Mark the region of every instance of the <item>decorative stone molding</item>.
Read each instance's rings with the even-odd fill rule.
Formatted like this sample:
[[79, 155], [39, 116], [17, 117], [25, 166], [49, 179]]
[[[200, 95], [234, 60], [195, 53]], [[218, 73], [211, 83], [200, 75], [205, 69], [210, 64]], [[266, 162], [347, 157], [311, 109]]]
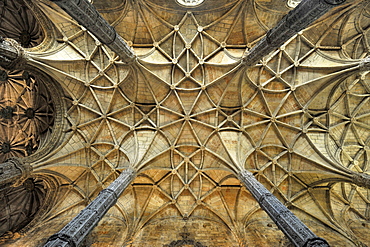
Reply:
[[20, 186], [29, 176], [32, 170], [32, 168], [29, 164], [25, 164], [19, 159], [14, 157], [12, 158], [7, 159], [5, 163], [0, 164], [0, 183], [1, 185], [10, 183], [15, 187]]
[[305, 28], [334, 7], [345, 2], [345, 0], [333, 0], [329, 1], [325, 0], [307, 0], [302, 2], [285, 16], [274, 28], [269, 30], [264, 38], [253, 47], [243, 58], [243, 62], [248, 66], [254, 65], [256, 63], [275, 49], [279, 47], [300, 31]]
[[173, 241], [169, 244], [164, 245], [164, 247], [168, 247], [185, 246], [204, 247], [207, 247], [205, 246], [199, 242], [196, 241], [192, 239], [189, 239], [190, 234], [186, 226], [185, 227], [184, 225], [183, 230], [179, 235], [183, 238], [180, 240], [175, 240]]
[[0, 191], [0, 202], [3, 210], [0, 211], [0, 217], [2, 220], [2, 224], [0, 224], [0, 245], [11, 239], [13, 240], [23, 235], [44, 219], [53, 207], [56, 201], [55, 200], [59, 186], [58, 182], [54, 177], [31, 173], [33, 174], [21, 183], [20, 183], [18, 187], [14, 187], [5, 185]]
[[239, 173], [239, 178], [246, 187], [251, 193], [256, 200], [257, 200], [261, 207], [270, 217], [276, 224], [279, 228], [291, 241], [296, 246], [313, 246], [328, 247], [329, 245], [325, 240], [318, 237], [301, 221], [285, 206], [254, 177], [252, 173], [246, 170], [244, 170]]
[[360, 62], [359, 67], [360, 71], [369, 71], [370, 69], [370, 56], [369, 56], [365, 58]]
[[177, 0], [175, 1], [181, 5], [188, 7], [194, 7], [199, 5], [205, 1], [203, 0]]
[[20, 69], [24, 68], [27, 62], [27, 56], [23, 48], [14, 40], [6, 38], [0, 37], [0, 66], [4, 68], [5, 69], [11, 70]]
[[363, 187], [369, 189], [370, 189], [370, 175], [365, 173], [357, 173], [353, 172], [352, 177], [354, 185], [355, 183], [358, 186]]
[[69, 246], [74, 247], [79, 245], [94, 228], [98, 223], [104, 216], [107, 211], [115, 204], [118, 198], [129, 184], [132, 182], [135, 177], [136, 171], [132, 168], [128, 168], [123, 171], [117, 179], [105, 189], [100, 192], [96, 199], [95, 199], [58, 233], [50, 237], [48, 241], [45, 245], [45, 247], [60, 246]]
[[48, 153], [56, 146], [62, 134], [64, 106], [61, 95], [62, 90], [57, 85], [52, 78], [33, 69], [25, 70], [0, 70], [0, 97], [2, 100], [0, 103], [0, 115], [1, 129], [3, 135], [0, 141], [0, 162], [4, 162], [7, 158], [14, 157], [33, 157], [27, 158], [27, 162], [31, 163], [38, 160]]
[[98, 38], [100, 42], [106, 45], [116, 53], [120, 57], [122, 61], [126, 63], [130, 63], [134, 61], [135, 57], [134, 53], [124, 40], [122, 38], [114, 29], [99, 13], [91, 3], [86, 0], [52, 0], [64, 10], [81, 25], [83, 26]]

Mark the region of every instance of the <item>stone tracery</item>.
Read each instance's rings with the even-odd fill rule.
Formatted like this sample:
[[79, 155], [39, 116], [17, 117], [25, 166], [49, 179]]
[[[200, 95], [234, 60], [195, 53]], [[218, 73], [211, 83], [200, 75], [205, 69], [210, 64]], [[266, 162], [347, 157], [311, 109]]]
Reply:
[[26, 71], [14, 70], [16, 71], [8, 71], [2, 70], [3, 79], [0, 85], [1, 109], [1, 127], [3, 135], [1, 137], [1, 150], [2, 154], [0, 157], [2, 163], [8, 158], [13, 157], [22, 157], [31, 155], [45, 142], [45, 138], [51, 133], [54, 122], [54, 108], [53, 101], [42, 79], [38, 78]]
[[[259, 26], [260, 36], [244, 35], [242, 44], [234, 43], [235, 31], [222, 35], [216, 31], [225, 19], [247, 15], [250, 5], [235, 1], [229, 5], [229, 11], [221, 10], [219, 16], [211, 21], [203, 19], [198, 12], [178, 14], [170, 23], [159, 15], [155, 16], [156, 22], [149, 23], [144, 17], [162, 9], [148, 1], [138, 1], [139, 5], [124, 7], [136, 15], [137, 31], [121, 30], [132, 18], [129, 14], [115, 21], [116, 28], [133, 47], [141, 59], [134, 69], [115, 60], [114, 55], [87, 31], [71, 22], [65, 25], [63, 49], [68, 50], [70, 59], [62, 63], [54, 62], [55, 57], [34, 57], [34, 64], [45, 65], [73, 95], [67, 101], [70, 107], [65, 118], [71, 123], [67, 131], [71, 137], [60, 150], [47, 160], [37, 164], [39, 169], [48, 169], [71, 180], [70, 194], [77, 193], [72, 208], [95, 197], [96, 193], [117, 175], [116, 169], [122, 170], [130, 165], [142, 170], [147, 179], [140, 177], [134, 182], [132, 191], [137, 190], [137, 198], [142, 192], [138, 187], [147, 186], [155, 196], [137, 200], [143, 200], [141, 209], [136, 209], [138, 216], [137, 222], [128, 222], [139, 229], [158, 214], [174, 206], [174, 212], [184, 218], [195, 215], [204, 207], [211, 211], [237, 232], [238, 224], [247, 225], [249, 221], [235, 216], [226, 201], [223, 192], [229, 186], [240, 186], [237, 180], [228, 180], [230, 173], [243, 167], [258, 173], [258, 179], [282, 201], [314, 218], [310, 206], [323, 213], [315, 219], [339, 231], [334, 219], [318, 204], [317, 194], [310, 191], [310, 185], [323, 178], [314, 175], [329, 168], [334, 169], [320, 155], [314, 154], [313, 132], [318, 129], [335, 128], [324, 121], [326, 109], [307, 109], [309, 87], [313, 84], [330, 84], [329, 79], [347, 75], [340, 63], [323, 73], [314, 58], [320, 57], [322, 64], [332, 62], [317, 51], [329, 49], [310, 39], [309, 30], [294, 37], [277, 51], [269, 55], [256, 66], [245, 70], [239, 63], [239, 59], [247, 48], [262, 36], [267, 29], [262, 20], [257, 19], [251, 24], [235, 22], [232, 30], [241, 30]], [[158, 36], [152, 27], [159, 23], [165, 23], [169, 36]], [[115, 206], [121, 217], [135, 214], [119, 204]], [[346, 138], [336, 135], [333, 139], [338, 139], [342, 147]], [[340, 232], [345, 240], [351, 237], [344, 232]], [[331, 112], [330, 119], [338, 116]], [[62, 208], [55, 215], [63, 214]], [[367, 159], [359, 157], [361, 163]], [[229, 181], [223, 188], [223, 181]], [[67, 165], [57, 167], [57, 163]], [[215, 169], [221, 170], [217, 175]]]
[[44, 37], [44, 33], [42, 29], [34, 15], [30, 9], [26, 5], [22, 0], [13, 0], [15, 1], [2, 0], [0, 3], [0, 17], [2, 21], [0, 25], [0, 36], [10, 38], [16, 40], [22, 47], [29, 48], [34, 47], [38, 45], [43, 41]]

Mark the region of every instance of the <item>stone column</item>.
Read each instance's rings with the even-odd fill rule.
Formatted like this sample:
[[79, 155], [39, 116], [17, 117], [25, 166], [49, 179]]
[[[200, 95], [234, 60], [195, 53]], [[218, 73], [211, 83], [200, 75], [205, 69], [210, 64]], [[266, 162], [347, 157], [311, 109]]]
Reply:
[[23, 164], [19, 159], [15, 158], [10, 158], [4, 163], [0, 164], [0, 185], [12, 184], [12, 186], [18, 186], [24, 182], [29, 176], [32, 170], [31, 166], [27, 164]]
[[21, 69], [23, 68], [27, 60], [26, 57], [24, 50], [15, 40], [4, 38], [0, 36], [0, 66], [3, 68], [8, 70]]
[[252, 173], [246, 170], [243, 170], [238, 174], [239, 178], [246, 187], [251, 193], [258, 202], [263, 210], [266, 212], [279, 228], [290, 240], [295, 246], [302, 247], [329, 247], [328, 243], [323, 239], [317, 236], [285, 206], [254, 177]]
[[112, 50], [120, 57], [123, 62], [128, 63], [134, 61], [135, 57], [134, 53], [131, 49], [122, 38], [114, 29], [99, 13], [91, 3], [86, 0], [51, 0], [58, 5], [81, 25], [91, 32], [101, 42], [106, 45]]
[[288, 40], [300, 31], [308, 26], [331, 9], [345, 2], [345, 0], [304, 0], [294, 9], [289, 12], [276, 26], [268, 31], [265, 37], [261, 40], [247, 53], [243, 59], [245, 64], [249, 66], [256, 64], [260, 60], [274, 50], [282, 45]]
[[126, 188], [133, 180], [136, 174], [135, 169], [129, 168], [124, 170], [116, 180], [105, 189], [101, 191], [97, 197], [70, 222], [60, 231], [50, 237], [44, 247], [78, 247], [86, 237], [94, 228], [110, 208], [115, 204], [119, 197]]

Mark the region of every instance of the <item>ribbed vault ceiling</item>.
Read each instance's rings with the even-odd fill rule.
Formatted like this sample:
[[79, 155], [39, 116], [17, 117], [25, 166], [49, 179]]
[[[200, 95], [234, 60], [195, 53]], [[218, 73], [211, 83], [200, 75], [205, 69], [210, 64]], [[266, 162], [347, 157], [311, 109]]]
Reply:
[[58, 203], [45, 222], [72, 216], [95, 197], [98, 193], [117, 177], [118, 171], [130, 166], [139, 171], [139, 175], [107, 215], [122, 223], [125, 233], [113, 240], [122, 244], [133, 241], [133, 246], [139, 246], [142, 233], [158, 220], [170, 217], [184, 220], [184, 224], [195, 219], [204, 219], [219, 223], [232, 233], [229, 241], [236, 246], [260, 241], [261, 246], [287, 246], [286, 241], [233, 174], [243, 169], [251, 170], [260, 181], [320, 236], [325, 238], [335, 246], [349, 246], [362, 243], [369, 244], [370, 190], [336, 180], [348, 171], [369, 172], [370, 95], [369, 74], [359, 70], [359, 60], [369, 55], [370, 4], [366, 1], [351, 1], [328, 14], [305, 30], [299, 33], [254, 66], [247, 68], [241, 61], [244, 52], [255, 45], [290, 9], [280, 1], [206, 0], [196, 8], [183, 8], [173, 0], [92, 1], [104, 17], [133, 48], [139, 59], [132, 65], [123, 64], [112, 52], [55, 5], [45, 0], [34, 2], [56, 26], [58, 44], [44, 53], [31, 53], [30, 63], [52, 76], [65, 89], [66, 121], [64, 142], [49, 156], [33, 164], [35, 172], [50, 174], [59, 178], [62, 184]]

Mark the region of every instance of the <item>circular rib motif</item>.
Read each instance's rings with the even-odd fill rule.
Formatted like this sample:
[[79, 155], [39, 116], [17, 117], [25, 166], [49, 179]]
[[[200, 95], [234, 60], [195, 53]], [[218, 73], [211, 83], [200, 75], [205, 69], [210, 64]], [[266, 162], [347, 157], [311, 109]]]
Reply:
[[42, 28], [38, 23], [35, 17], [29, 8], [25, 4], [22, 0], [4, 0], [0, 2], [0, 36], [13, 39], [19, 42], [22, 47], [29, 48], [34, 47], [38, 45], [42, 42], [44, 38], [44, 34]]
[[345, 166], [353, 169], [358, 172], [367, 172], [368, 168], [367, 161], [368, 163], [367, 153], [370, 149], [370, 136], [369, 132], [370, 128], [370, 91], [368, 83], [369, 78], [369, 74], [366, 73], [357, 78], [350, 78], [346, 80], [337, 87], [329, 99], [328, 122], [328, 140], [329, 142], [328, 149], [332, 156], [341, 162]]
[[35, 152], [51, 132], [54, 121], [54, 105], [49, 92], [44, 83], [44, 79], [40, 76], [35, 76], [27, 71], [9, 71], [1, 70], [0, 73], [2, 80], [0, 83], [0, 127], [2, 134], [0, 138], [0, 162], [4, 162], [7, 158], [14, 157], [22, 157], [30, 155]]
[[44, 204], [47, 192], [45, 188], [43, 180], [28, 178], [20, 187], [10, 187], [3, 189], [0, 193], [0, 202], [3, 208], [0, 212], [0, 234], [3, 238], [12, 237], [13, 233], [18, 231], [24, 227], [31, 222], [39, 210]]
[[[337, 14], [296, 35], [253, 67], [245, 68], [240, 60], [246, 49], [251, 47], [289, 11], [282, 3], [260, 1], [206, 1], [197, 8], [180, 8], [174, 0], [168, 2], [160, 0], [125, 1], [125, 12], [113, 16], [112, 9], [102, 13], [135, 51], [139, 59], [131, 66], [122, 63], [87, 31], [74, 23], [62, 23], [59, 27], [65, 34], [63, 41], [70, 57], [61, 57], [61, 62], [55, 62], [54, 57], [40, 61], [52, 69], [71, 96], [65, 98], [68, 106], [65, 117], [69, 124], [67, 131], [70, 138], [37, 169], [47, 169], [71, 180], [63, 199], [68, 202], [65, 206], [78, 210], [76, 205], [86, 204], [117, 176], [117, 171], [133, 166], [140, 174], [111, 211], [117, 218], [126, 218], [124, 223], [134, 234], [159, 219], [173, 216], [185, 221], [199, 217], [221, 220], [242, 242], [249, 243], [260, 242], [268, 247], [276, 244], [278, 228], [271, 223], [266, 224], [267, 215], [263, 216], [257, 203], [232, 174], [244, 169], [252, 171], [261, 183], [279, 199], [317, 230], [321, 229], [336, 246], [340, 241], [349, 247], [347, 230], [340, 230], [337, 216], [332, 216], [340, 206], [330, 207], [329, 193], [339, 193], [343, 189], [329, 190], [338, 179], [337, 172], [344, 172], [328, 160], [327, 139], [338, 140], [339, 145], [334, 147], [333, 155], [338, 158], [339, 147], [361, 146], [359, 141], [353, 142], [353, 135], [342, 135], [336, 129], [350, 123], [339, 102], [367, 97], [368, 89], [352, 90], [349, 97], [343, 99], [344, 87], [336, 87], [355, 72], [356, 63], [344, 64], [329, 55], [344, 52], [349, 46], [337, 47], [326, 44], [340, 39], [327, 38], [327, 24], [333, 29], [340, 21], [347, 22], [346, 15]], [[357, 107], [364, 108], [368, 101], [355, 101], [349, 104], [355, 117], [353, 126], [362, 128], [358, 121], [366, 118], [366, 113], [355, 112]], [[207, 4], [231, 3], [219, 8], [205, 10]], [[207, 240], [193, 239], [208, 246], [212, 236], [207, 234]], [[336, 126], [338, 114], [342, 114], [345, 124]], [[360, 49], [355, 57], [364, 57], [368, 52]], [[368, 158], [363, 154], [365, 161], [359, 166], [366, 170]], [[4, 116], [9, 116], [13, 112], [10, 108], [4, 110]], [[119, 236], [131, 241], [134, 237], [129, 234]], [[56, 211], [56, 215], [65, 213], [61, 205]], [[26, 116], [32, 117], [33, 111], [28, 109]], [[369, 202], [357, 200], [361, 207]], [[324, 90], [324, 97], [315, 97]], [[163, 243], [179, 238], [175, 236]], [[339, 199], [338, 206], [346, 200]]]

